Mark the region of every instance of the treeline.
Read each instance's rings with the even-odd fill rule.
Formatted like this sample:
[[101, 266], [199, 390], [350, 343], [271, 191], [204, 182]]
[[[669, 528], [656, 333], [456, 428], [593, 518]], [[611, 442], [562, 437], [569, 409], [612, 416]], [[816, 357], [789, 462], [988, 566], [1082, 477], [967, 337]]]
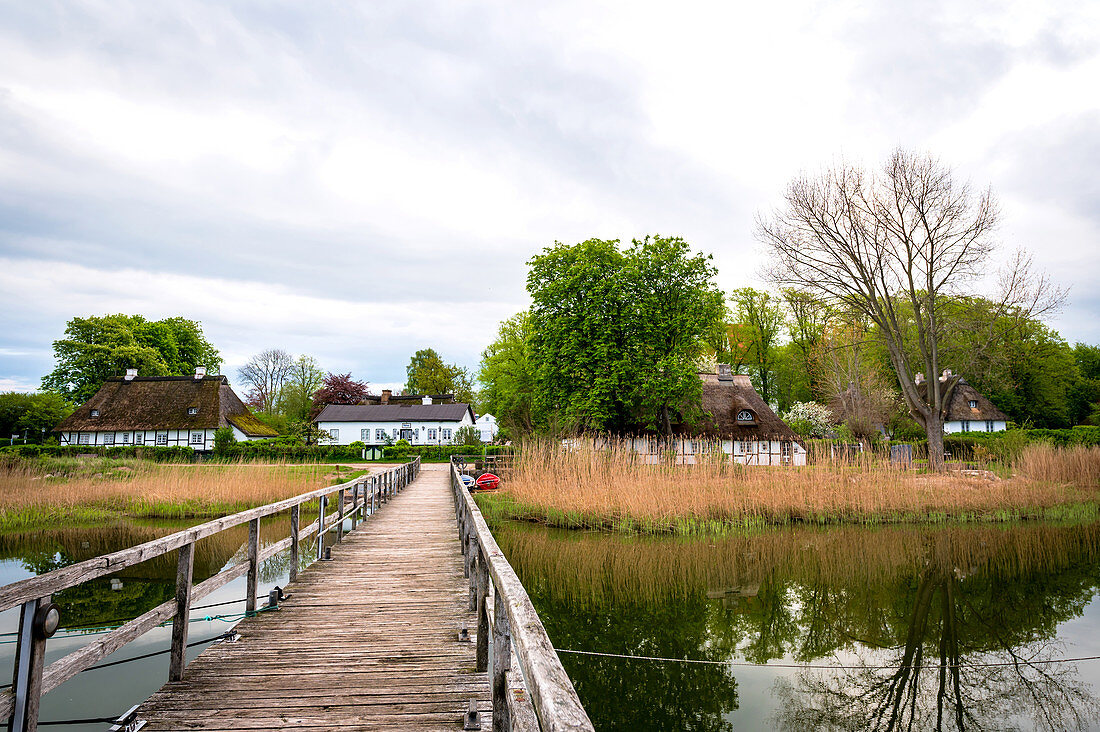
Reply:
[[[594, 239], [572, 245], [556, 244], [530, 260], [527, 287], [532, 307], [501, 323], [496, 339], [484, 350], [478, 374], [483, 408], [497, 417], [508, 436], [539, 432], [666, 430], [673, 421], [691, 422], [700, 418], [698, 369], [713, 369], [716, 362], [730, 364], [735, 372], [748, 375], [757, 391], [778, 413], [804, 424], [814, 402], [828, 407], [823, 431], [867, 439], [883, 430], [894, 438], [919, 439], [925, 432], [911, 417], [891, 362], [886, 335], [864, 314], [810, 291], [792, 288], [767, 291], [745, 287], [723, 294], [709, 256], [694, 254], [682, 239], [653, 236], [624, 247], [619, 242]], [[938, 329], [939, 363], [964, 377], [1020, 427], [1054, 429], [1100, 423], [1100, 346], [1070, 344], [1027, 311], [976, 297], [941, 298], [936, 302], [937, 314], [951, 326]], [[917, 315], [910, 304], [895, 305], [896, 326], [908, 336], [900, 339], [918, 364]]]

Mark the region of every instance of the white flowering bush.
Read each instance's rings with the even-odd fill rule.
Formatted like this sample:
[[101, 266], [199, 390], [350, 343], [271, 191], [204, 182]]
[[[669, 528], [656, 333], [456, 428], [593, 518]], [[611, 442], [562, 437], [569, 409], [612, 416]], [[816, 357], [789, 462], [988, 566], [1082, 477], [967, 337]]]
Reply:
[[796, 402], [781, 418], [791, 429], [801, 436], [817, 438], [826, 437], [832, 429], [833, 417], [831, 410], [827, 406], [814, 402]]

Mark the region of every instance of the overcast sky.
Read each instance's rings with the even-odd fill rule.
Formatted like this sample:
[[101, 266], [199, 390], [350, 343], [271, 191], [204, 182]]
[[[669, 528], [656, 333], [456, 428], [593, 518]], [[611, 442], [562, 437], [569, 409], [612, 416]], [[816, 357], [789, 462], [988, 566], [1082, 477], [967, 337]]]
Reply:
[[375, 387], [403, 382], [410, 354], [434, 346], [444, 358], [473, 368], [500, 320], [525, 307], [525, 261], [551, 243], [675, 233], [715, 257], [723, 289], [758, 283], [761, 251], [752, 235], [753, 215], [775, 205], [787, 180], [842, 158], [877, 166], [896, 145], [933, 152], [978, 186], [991, 185], [1004, 211], [999, 236], [1007, 249], [1026, 247], [1058, 284], [1070, 287], [1069, 303], [1053, 324], [1068, 341], [1100, 341], [1100, 2], [659, 3], [273, 2], [0, 1], [0, 389], [33, 389], [53, 366], [51, 346], [71, 317], [119, 312], [198, 319], [232, 376], [249, 355], [270, 346], [315, 356], [326, 369], [368, 380]]

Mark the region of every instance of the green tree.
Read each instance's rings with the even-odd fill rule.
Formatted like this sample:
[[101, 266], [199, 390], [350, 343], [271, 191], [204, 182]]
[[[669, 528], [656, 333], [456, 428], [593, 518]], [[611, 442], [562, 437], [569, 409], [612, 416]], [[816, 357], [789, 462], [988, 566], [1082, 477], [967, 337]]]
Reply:
[[0, 394], [0, 438], [8, 438], [15, 434], [26, 435], [28, 440], [36, 442], [48, 437], [50, 432], [58, 423], [72, 412], [72, 406], [57, 392], [44, 391], [36, 393], [9, 392]]
[[530, 314], [530, 360], [537, 387], [533, 400], [537, 418], [544, 427], [554, 424], [570, 429], [627, 430], [643, 424], [670, 432], [674, 411], [689, 421], [698, 415], [700, 385], [694, 363], [710, 349], [725, 314], [723, 298], [713, 281], [716, 274], [708, 255], [692, 255], [683, 239], [654, 236], [634, 241], [624, 253], [617, 242], [593, 239], [571, 246], [558, 243], [531, 259], [527, 287], [533, 302]]
[[290, 364], [285, 380], [276, 400], [277, 410], [293, 421], [303, 421], [309, 419], [314, 408], [314, 394], [322, 387], [326, 373], [312, 356], [300, 355]]
[[747, 287], [734, 290], [731, 294], [735, 319], [745, 327], [744, 335], [748, 340], [744, 343], [745, 355], [744, 360], [754, 385], [765, 402], [771, 402], [775, 398], [774, 379], [778, 357], [777, 353], [778, 339], [785, 322], [781, 301], [768, 293]]
[[1078, 375], [1068, 391], [1070, 416], [1074, 424], [1088, 423], [1093, 424], [1100, 424], [1100, 347], [1077, 343], [1073, 349], [1073, 356], [1077, 367]]
[[111, 315], [72, 318], [66, 325], [65, 337], [53, 343], [56, 362], [54, 370], [43, 379], [43, 387], [78, 403], [88, 400], [108, 378], [121, 375], [132, 367], [142, 376], [185, 375], [192, 374], [196, 366], [204, 366], [212, 373], [217, 373], [221, 366], [221, 356], [204, 337], [199, 323], [179, 317], [168, 318], [158, 321], [148, 321], [142, 315]]
[[454, 364], [446, 364], [433, 348], [425, 348], [417, 351], [411, 358], [407, 370], [406, 391], [415, 394], [435, 394], [454, 393], [456, 401], [463, 403], [474, 403], [475, 397], [472, 380], [466, 369]]
[[479, 401], [486, 412], [493, 414], [506, 432], [512, 436], [527, 434], [534, 430], [532, 403], [535, 391], [535, 379], [530, 360], [529, 343], [531, 331], [529, 314], [525, 310], [501, 323], [496, 340], [483, 351], [477, 378], [483, 387], [479, 394]]

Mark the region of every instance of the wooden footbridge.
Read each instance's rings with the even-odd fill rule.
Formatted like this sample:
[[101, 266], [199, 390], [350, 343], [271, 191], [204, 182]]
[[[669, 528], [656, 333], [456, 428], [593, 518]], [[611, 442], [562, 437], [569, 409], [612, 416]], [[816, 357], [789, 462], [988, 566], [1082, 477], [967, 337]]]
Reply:
[[[119, 719], [113, 730], [261, 730], [300, 727], [312, 729], [587, 730], [593, 729], [523, 587], [496, 544], [454, 466], [423, 466], [415, 462], [216, 520], [141, 545], [0, 587], [0, 610], [19, 607], [21, 614], [12, 690], [0, 695], [0, 712], [9, 718], [9, 730], [36, 730], [40, 696], [162, 622], [173, 620], [167, 685]], [[49, 597], [54, 593], [178, 549], [177, 596], [44, 668], [45, 647], [60, 619]], [[248, 617], [237, 625], [230, 641], [212, 644], [187, 667], [188, 618], [192, 603], [239, 577], [246, 577]], [[248, 559], [196, 585], [191, 581], [195, 541], [243, 523], [249, 523]], [[259, 565], [285, 550], [290, 552], [290, 582], [282, 598], [273, 590], [265, 606], [257, 607]], [[336, 535], [334, 546], [317, 540], [318, 561], [298, 573], [300, 542], [317, 532]], [[284, 520], [289, 512], [289, 535], [284, 540], [260, 549], [260, 520]], [[318, 519], [301, 528], [301, 507], [318, 502]]]

